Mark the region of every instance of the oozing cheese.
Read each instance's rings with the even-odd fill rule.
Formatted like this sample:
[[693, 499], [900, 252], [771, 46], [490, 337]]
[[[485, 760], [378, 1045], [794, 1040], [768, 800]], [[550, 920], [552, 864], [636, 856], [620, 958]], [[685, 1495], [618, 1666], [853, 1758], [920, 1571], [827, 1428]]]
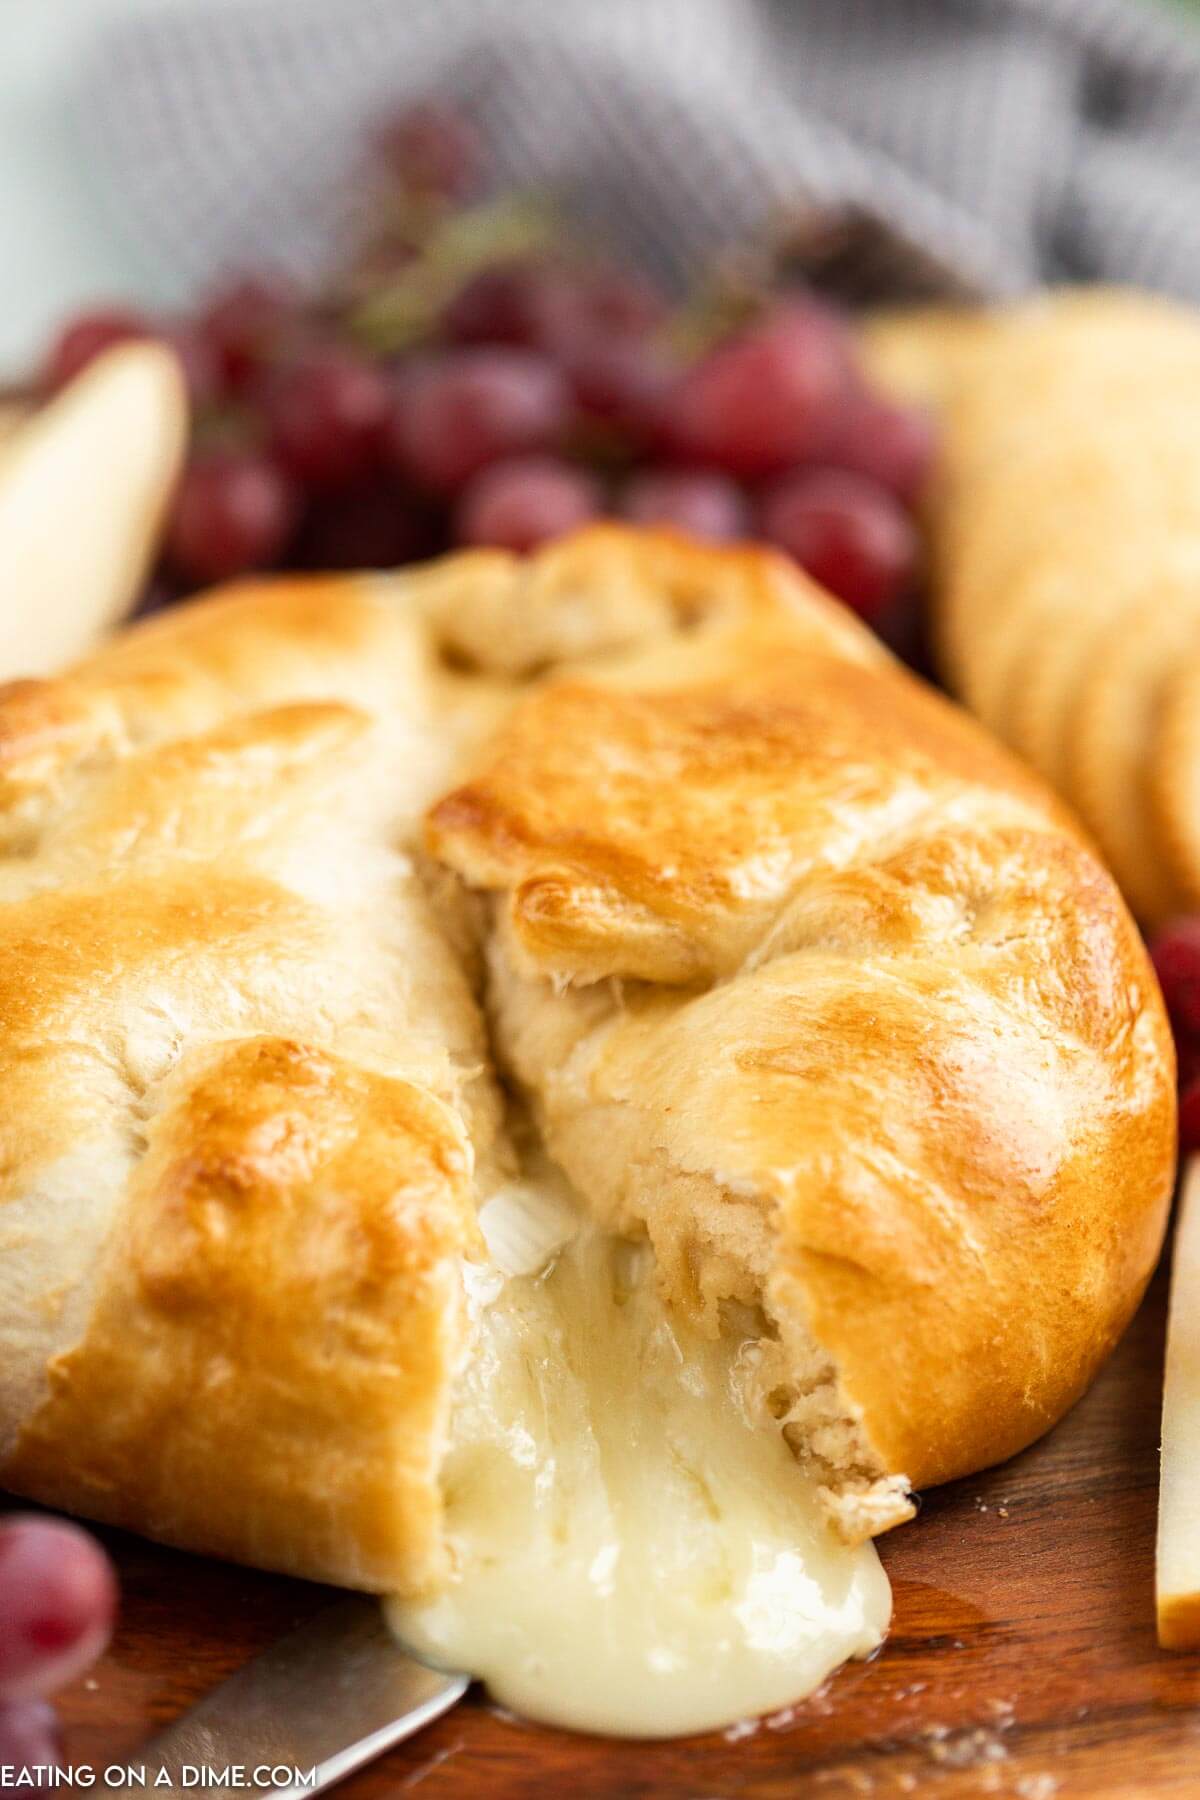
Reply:
[[745, 1417], [737, 1393], [737, 1343], [708, 1341], [666, 1310], [655, 1293], [647, 1254], [588, 1227], [564, 1245], [572, 1226], [559, 1201], [531, 1229], [509, 1214], [492, 1234], [494, 1260], [526, 1256], [547, 1266], [484, 1287], [478, 1348], [463, 1378], [443, 1480], [455, 1573], [446, 1590], [422, 1604], [392, 1602], [393, 1628], [419, 1655], [481, 1676], [498, 1701], [536, 1720], [624, 1736], [664, 1736], [704, 1730], [785, 1706], [811, 1692], [845, 1658], [867, 1654], [882, 1641], [890, 1613], [890, 1589], [872, 1545], [851, 1549], [835, 1540], [821, 1516], [813, 1486], [776, 1432]]

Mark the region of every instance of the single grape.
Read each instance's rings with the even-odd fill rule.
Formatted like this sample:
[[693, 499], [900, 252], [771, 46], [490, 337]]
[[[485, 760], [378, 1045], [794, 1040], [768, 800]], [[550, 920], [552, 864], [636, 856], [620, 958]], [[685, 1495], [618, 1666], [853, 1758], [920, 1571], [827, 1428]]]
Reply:
[[176, 573], [194, 585], [217, 582], [253, 569], [266, 568], [277, 561], [292, 531], [297, 511], [296, 495], [288, 476], [260, 453], [215, 451], [197, 457], [183, 473], [167, 532], [167, 556]]
[[101, 1653], [111, 1631], [116, 1605], [116, 1582], [109, 1560], [91, 1535], [71, 1523], [38, 1516], [16, 1515], [0, 1521], [0, 1699], [7, 1703], [46, 1695], [73, 1678]]
[[1152, 961], [1172, 1019], [1178, 1029], [1187, 1034], [1200, 1033], [1200, 916], [1178, 918], [1164, 927], [1151, 942]]
[[163, 610], [177, 603], [188, 591], [187, 586], [176, 575], [160, 566], [143, 589], [137, 601], [134, 616], [141, 617]]
[[867, 476], [892, 492], [905, 505], [911, 507], [918, 499], [931, 471], [936, 449], [936, 431], [931, 417], [919, 408], [900, 406], [860, 388], [847, 394], [822, 452], [822, 462]]
[[1176, 1034], [1176, 1053], [1178, 1086], [1181, 1091], [1200, 1075], [1200, 1043], [1190, 1034], [1177, 1027]]
[[554, 358], [575, 353], [598, 340], [645, 335], [664, 318], [667, 304], [656, 288], [637, 274], [603, 268], [577, 269], [550, 258], [512, 259], [481, 270], [460, 289], [447, 308], [443, 322], [446, 335], [457, 343], [500, 344], [540, 350]]
[[801, 470], [781, 478], [765, 493], [760, 520], [763, 535], [793, 556], [815, 580], [872, 622], [911, 589], [917, 568], [918, 537], [911, 519], [885, 489], [861, 476], [837, 470]]
[[72, 320], [62, 329], [52, 344], [43, 365], [40, 383], [46, 391], [53, 393], [62, 388], [103, 352], [119, 344], [152, 336], [154, 328], [143, 315], [129, 308], [114, 306], [95, 309]]
[[296, 326], [299, 316], [299, 301], [295, 290], [280, 277], [244, 276], [221, 287], [209, 299], [200, 313], [199, 324], [220, 363], [225, 383], [232, 391], [241, 391], [255, 381]]
[[623, 491], [618, 511], [633, 523], [674, 527], [698, 538], [722, 541], [745, 535], [749, 528], [749, 511], [744, 494], [730, 478], [708, 470], [660, 468], [643, 470], [631, 476]]
[[570, 416], [570, 396], [562, 374], [544, 359], [530, 352], [507, 348], [471, 348], [431, 358], [402, 382], [393, 413], [391, 436], [394, 457], [402, 472], [422, 488], [437, 493], [452, 493], [481, 468], [511, 454], [552, 449], [561, 441]]
[[445, 335], [453, 342], [466, 345], [503, 345], [529, 349], [538, 346], [545, 302], [544, 289], [562, 279], [556, 268], [530, 260], [514, 260], [485, 267], [468, 280], [453, 297], [442, 316]]
[[219, 359], [201, 326], [184, 319], [158, 322], [127, 309], [111, 309], [86, 315], [67, 327], [54, 344], [43, 372], [43, 386], [50, 392], [57, 391], [105, 351], [123, 343], [148, 339], [160, 341], [178, 357], [193, 406], [204, 406], [217, 398], [225, 384]]
[[599, 329], [641, 334], [659, 327], [667, 317], [670, 309], [666, 294], [644, 273], [630, 268], [598, 270], [592, 273], [585, 286], [585, 299], [589, 319]]
[[57, 1717], [52, 1707], [44, 1701], [35, 1699], [0, 1704], [0, 1765], [7, 1765], [18, 1771], [57, 1766], [61, 1758], [61, 1737]]
[[443, 199], [462, 199], [476, 183], [482, 152], [477, 129], [460, 109], [433, 98], [410, 106], [378, 125], [372, 135], [377, 155], [411, 193]]
[[937, 680], [927, 632], [927, 622], [920, 601], [919, 585], [915, 585], [870, 620], [874, 631], [898, 659], [931, 684]]
[[383, 372], [373, 363], [338, 347], [323, 347], [310, 352], [277, 374], [264, 395], [263, 407], [272, 450], [279, 463], [302, 484], [320, 492], [346, 488], [374, 471], [381, 461], [392, 404], [391, 389]]
[[301, 567], [317, 569], [368, 569], [391, 568], [430, 555], [439, 547], [428, 515], [392, 481], [382, 477], [345, 493], [316, 497], [307, 508], [291, 560]]
[[455, 511], [456, 538], [460, 544], [496, 546], [521, 553], [595, 518], [601, 510], [601, 494], [597, 482], [584, 471], [550, 457], [528, 455], [499, 462], [481, 472], [462, 493]]
[[582, 416], [619, 432], [641, 449], [651, 446], [658, 437], [662, 415], [676, 374], [676, 367], [651, 337], [613, 335], [581, 342], [572, 350], [563, 352], [559, 359]]
[[749, 477], [768, 475], [814, 456], [829, 432], [851, 377], [846, 327], [831, 312], [815, 303], [794, 301], [776, 306], [761, 321], [723, 343], [684, 373], [674, 391], [666, 424], [669, 443], [679, 457]]
[[564, 271], [556, 282], [546, 281], [540, 291], [536, 328], [538, 346], [554, 357], [569, 357], [604, 341], [645, 338], [663, 320], [667, 310], [665, 299], [647, 279], [632, 271], [601, 267]]
[[636, 277], [608, 271], [581, 271], [527, 258], [481, 271], [456, 297], [445, 315], [446, 334], [459, 343], [503, 345], [538, 350], [562, 370], [583, 415], [646, 441], [654, 434], [663, 403], [677, 373], [677, 365], [656, 342], [650, 328], [662, 318], [663, 304], [656, 291]]
[[225, 387], [224, 370], [216, 351], [201, 327], [182, 319], [156, 327], [153, 335], [174, 353], [179, 360], [192, 406], [198, 408], [210, 405], [219, 399]]
[[1181, 1152], [1200, 1151], [1200, 1044], [1192, 1034], [1184, 1030], [1178, 1022], [1174, 1021], [1176, 1033], [1177, 1075], [1178, 1087], [1178, 1130]]
[[1185, 1152], [1193, 1152], [1200, 1148], [1200, 1078], [1194, 1078], [1183, 1087], [1180, 1093], [1178, 1114], [1180, 1147]]

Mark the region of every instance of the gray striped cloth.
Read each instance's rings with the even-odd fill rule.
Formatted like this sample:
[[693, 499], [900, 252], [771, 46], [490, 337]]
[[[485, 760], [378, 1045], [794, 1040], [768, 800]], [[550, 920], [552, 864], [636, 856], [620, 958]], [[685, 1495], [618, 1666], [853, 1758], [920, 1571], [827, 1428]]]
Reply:
[[311, 278], [341, 253], [354, 226], [365, 122], [430, 91], [460, 99], [485, 135], [499, 181], [548, 187], [563, 194], [577, 217], [667, 276], [683, 280], [716, 252], [799, 207], [864, 209], [984, 293], [1018, 292], [1041, 280], [1112, 276], [1200, 298], [1200, 32], [1146, 0], [252, 0], [247, 4], [178, 10], [125, 25], [101, 41], [79, 79], [72, 116], [89, 172], [114, 229], [182, 295], [220, 272], [269, 264]]

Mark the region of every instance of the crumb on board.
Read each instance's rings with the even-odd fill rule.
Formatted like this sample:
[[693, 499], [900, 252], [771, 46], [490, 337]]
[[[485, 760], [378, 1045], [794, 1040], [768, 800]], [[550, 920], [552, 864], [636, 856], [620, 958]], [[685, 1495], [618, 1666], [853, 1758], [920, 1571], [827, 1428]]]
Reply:
[[953, 1730], [945, 1726], [931, 1726], [920, 1734], [920, 1739], [929, 1759], [943, 1766], [962, 1769], [978, 1767], [1006, 1760], [1008, 1752], [996, 1730], [982, 1726]]

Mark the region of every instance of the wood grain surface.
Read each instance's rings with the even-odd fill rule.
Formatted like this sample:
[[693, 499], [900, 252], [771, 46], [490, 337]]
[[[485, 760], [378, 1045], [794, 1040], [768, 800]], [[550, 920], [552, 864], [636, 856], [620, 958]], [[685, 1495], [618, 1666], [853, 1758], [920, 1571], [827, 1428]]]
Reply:
[[[794, 1712], [721, 1736], [655, 1744], [610, 1742], [541, 1730], [503, 1717], [476, 1694], [439, 1724], [343, 1786], [344, 1800], [371, 1800], [418, 1790], [422, 1800], [513, 1800], [517, 1796], [603, 1800], [652, 1795], [671, 1800], [792, 1800], [796, 1796], [1013, 1796], [1015, 1800], [1064, 1800], [1077, 1796], [1200, 1796], [1200, 1656], [1167, 1656], [1156, 1649], [1153, 1620], [1153, 1561], [1165, 1282], [1161, 1274], [1129, 1334], [1095, 1388], [1048, 1439], [998, 1471], [928, 1494], [919, 1519], [882, 1542], [896, 1598], [891, 1636], [873, 1662], [850, 1665]], [[99, 1767], [120, 1759], [251, 1654], [327, 1600], [328, 1591], [203, 1561], [109, 1533], [123, 1582], [123, 1616], [111, 1650], [89, 1678], [62, 1696], [69, 1760]]]

